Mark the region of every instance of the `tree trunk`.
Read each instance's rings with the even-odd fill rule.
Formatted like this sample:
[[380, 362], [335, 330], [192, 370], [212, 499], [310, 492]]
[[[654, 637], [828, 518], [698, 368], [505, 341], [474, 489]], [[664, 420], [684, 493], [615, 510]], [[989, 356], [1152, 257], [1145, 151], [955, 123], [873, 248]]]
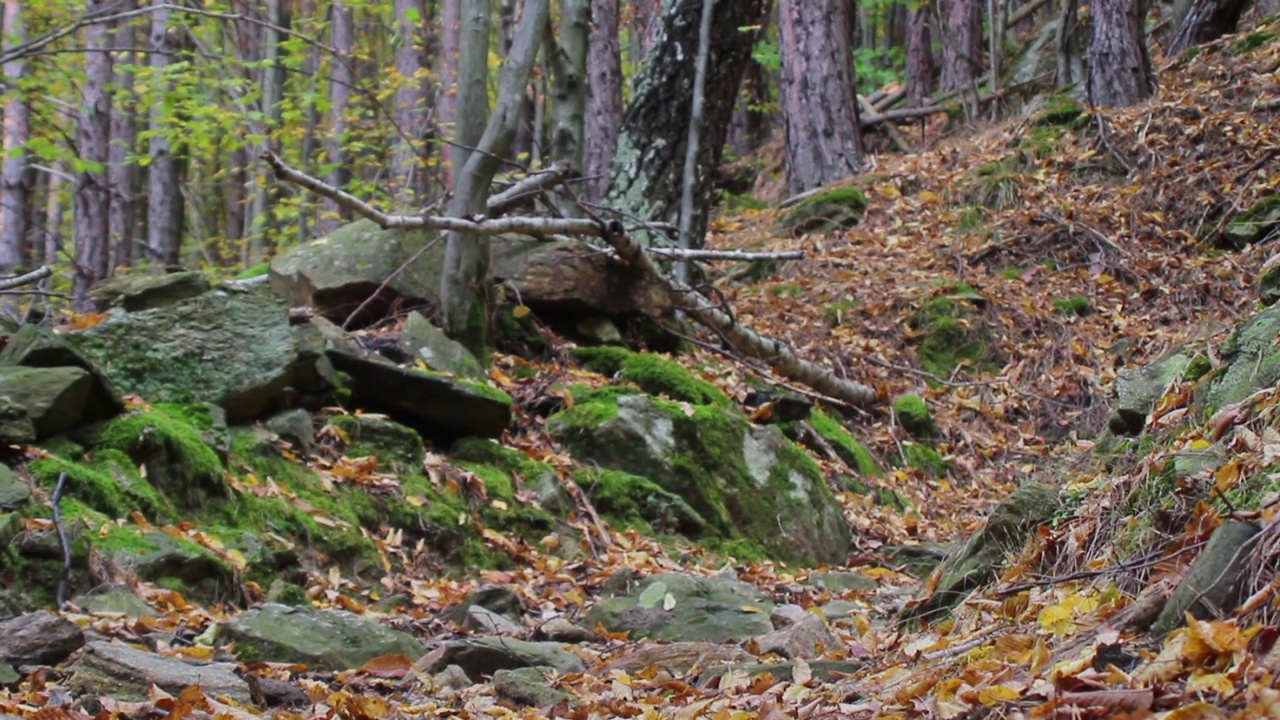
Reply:
[[943, 8], [946, 13], [942, 41], [941, 89], [945, 91], [957, 91], [969, 115], [973, 116], [977, 112], [976, 82], [981, 66], [982, 14], [982, 3], [978, 0], [943, 0]]
[[[458, 218], [485, 214], [490, 185], [516, 132], [524, 99], [524, 90], [536, 59], [548, 13], [548, 0], [526, 0], [523, 16], [510, 53], [504, 63], [495, 110], [479, 129], [479, 137], [474, 140], [475, 128], [458, 128], [465, 131], [467, 145], [476, 151], [455, 156], [457, 178], [450, 212]], [[447, 240], [441, 295], [446, 332], [471, 350], [482, 363], [487, 363], [489, 342], [488, 313], [490, 294], [487, 284], [489, 245], [487, 239], [450, 231]], [[487, 0], [468, 0], [465, 15], [468, 29], [463, 34], [459, 71], [460, 87], [474, 85], [475, 78], [487, 74], [487, 59], [489, 16]], [[461, 93], [458, 110], [460, 118], [489, 115], [479, 113], [488, 100], [485, 94]], [[477, 52], [477, 43], [485, 52]]]
[[773, 117], [768, 107], [771, 101], [770, 85], [772, 73], [759, 62], [749, 58], [728, 130], [728, 144], [734, 156], [741, 158], [753, 152], [769, 140]]
[[931, 14], [929, 5], [923, 5], [909, 10], [907, 41], [906, 69], [908, 97], [912, 106], [923, 106], [933, 92], [935, 68], [930, 25]]
[[[351, 166], [344, 149], [349, 129], [350, 100], [356, 80], [354, 69], [354, 17], [352, 7], [344, 0], [333, 0], [331, 8], [331, 42], [334, 52], [329, 59], [330, 65], [328, 98], [329, 104], [326, 157], [330, 168], [326, 181], [334, 187], [346, 188], [352, 177]], [[318, 225], [319, 234], [326, 235], [350, 220], [350, 212], [326, 198], [322, 204], [322, 212]]]
[[63, 248], [63, 227], [65, 208], [62, 186], [68, 181], [66, 162], [58, 159], [48, 175], [45, 210], [43, 241], [38, 249], [44, 264], [53, 264], [60, 260], [59, 255]]
[[620, 51], [620, 25], [619, 0], [592, 0], [591, 26], [588, 44], [588, 80], [585, 116], [585, 142], [583, 171], [586, 178], [583, 193], [588, 200], [597, 201], [603, 198], [609, 179], [609, 168], [615, 151], [622, 118], [622, 75]]
[[[548, 21], [548, 35], [545, 47], [549, 50], [552, 73], [551, 99], [553, 103], [552, 112], [551, 152], [554, 161], [568, 164], [568, 178], [579, 178], [583, 167], [588, 33], [590, 21], [590, 0], [560, 0], [560, 33], [558, 39], [550, 34], [551, 23]], [[553, 195], [558, 212], [567, 217], [577, 216], [579, 212], [575, 203], [561, 195]]]
[[[3, 74], [7, 89], [3, 112], [3, 162], [0, 170], [0, 272], [9, 272], [24, 264], [27, 248], [27, 226], [32, 180], [26, 149], [31, 137], [30, 105], [20, 88], [30, 66], [25, 59], [19, 58], [4, 65]], [[3, 10], [3, 35], [0, 39], [0, 47], [7, 49], [11, 46], [23, 44], [26, 40], [21, 0], [5, 0]]]
[[1065, 0], [1057, 27], [1057, 62], [1055, 84], [1059, 89], [1087, 81], [1084, 65], [1084, 42], [1081, 37], [1082, 33], [1078, 17], [1079, 0]]
[[[285, 16], [282, 7], [283, 0], [266, 0], [264, 8], [268, 25], [260, 29], [262, 62], [261, 77], [260, 120], [256, 123], [255, 134], [259, 135], [258, 154], [273, 149], [273, 136], [280, 122], [283, 87], [283, 68], [279, 63], [280, 46]], [[256, 180], [250, 209], [245, 216], [245, 246], [242, 261], [247, 267], [264, 261], [271, 251], [275, 221], [271, 200], [274, 193], [274, 182], [269, 173], [260, 170], [261, 174]]]
[[1207, 43], [1229, 33], [1236, 31], [1241, 15], [1248, 4], [1248, 0], [1195, 0], [1170, 42], [1166, 55], [1172, 55], [1183, 51], [1192, 46]]
[[[108, 239], [108, 211], [110, 199], [106, 170], [109, 157], [110, 98], [108, 91], [112, 68], [110, 24], [94, 23], [85, 27], [85, 75], [82, 87], [81, 106], [76, 125], [76, 142], [81, 169], [76, 177], [74, 234], [75, 240], [75, 266], [73, 288], [73, 300], [76, 309], [82, 311], [90, 308], [88, 294], [93, 284], [105, 277]], [[100, 12], [107, 0], [90, 0], [89, 12]]]
[[[185, 175], [184, 166], [176, 140], [182, 131], [169, 102], [155, 102], [151, 108], [150, 125], [147, 206], [147, 255], [150, 262], [171, 265], [178, 263], [182, 236], [184, 211], [181, 187]], [[151, 53], [150, 58], [152, 93], [158, 99], [173, 95], [172, 81], [168, 76], [170, 66], [175, 62], [177, 52], [185, 47], [185, 28], [169, 24], [170, 10], [164, 7], [165, 0], [153, 0], [154, 9], [151, 16]]]
[[[625, 115], [611, 172], [607, 203], [635, 218], [674, 224], [678, 213], [682, 186], [682, 169], [687, 133], [686, 120], [690, 115], [701, 1], [697, 0], [665, 0], [652, 32], [652, 46], [633, 82], [632, 98]], [[767, 10], [767, 0], [740, 0], [717, 3], [712, 21], [702, 150], [699, 154], [699, 172], [695, 187], [696, 211], [690, 233], [695, 245], [700, 246], [707, 227], [707, 212], [712, 196], [711, 170], [719, 165], [726, 133], [743, 72]], [[636, 235], [643, 245], [670, 244], [668, 239], [647, 230]]]
[[862, 165], [859, 131], [854, 94], [852, 51], [846, 34], [848, 5], [844, 0], [781, 0], [779, 7], [779, 42], [782, 65], [780, 96], [785, 127], [786, 165], [789, 193], [795, 195], [857, 173]]
[[[441, 0], [441, 25], [439, 33], [440, 52], [439, 56], [437, 97], [435, 103], [438, 126], [442, 138], [452, 141], [456, 138], [455, 131], [457, 120], [459, 63], [461, 54], [461, 16], [463, 0]], [[446, 188], [451, 188], [455, 185], [454, 168], [455, 151], [451, 146], [442, 146], [441, 151], [441, 181]]]
[[1090, 102], [1095, 105], [1116, 107], [1130, 105], [1149, 97], [1155, 89], [1155, 79], [1146, 44], [1144, 24], [1146, 13], [1145, 0], [1092, 0], [1091, 13], [1091, 35], [1088, 51], [1088, 94]]
[[[138, 99], [134, 89], [134, 74], [132, 70], [116, 68], [114, 73], [115, 95], [111, 114], [108, 180], [111, 191], [111, 202], [108, 219], [110, 243], [108, 265], [109, 271], [114, 272], [115, 268], [132, 264], [139, 220], [138, 209], [140, 173], [132, 157], [136, 149], [138, 125]], [[136, 65], [140, 59], [136, 50], [135, 27], [131, 24], [116, 29], [113, 34], [113, 45], [117, 58], [124, 60], [127, 65]], [[120, 10], [133, 10], [137, 4], [130, 0]]]
[[425, 176], [419, 158], [425, 151], [424, 144], [430, 119], [426, 105], [429, 89], [423, 70], [427, 67], [426, 40], [423, 30], [431, 20], [423, 0], [395, 0], [394, 10], [399, 41], [394, 54], [397, 82], [394, 100], [394, 115], [397, 134], [393, 141], [392, 177], [394, 182], [400, 183], [397, 204], [406, 208], [414, 207], [426, 195]]

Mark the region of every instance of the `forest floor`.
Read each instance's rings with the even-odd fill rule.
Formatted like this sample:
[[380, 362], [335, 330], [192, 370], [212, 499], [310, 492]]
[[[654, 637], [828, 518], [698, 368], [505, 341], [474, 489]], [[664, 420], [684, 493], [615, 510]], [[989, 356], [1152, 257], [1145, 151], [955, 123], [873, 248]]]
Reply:
[[[743, 322], [891, 398], [913, 391], [924, 396], [942, 432], [939, 448], [952, 468], [943, 478], [905, 467], [868, 481], [906, 496], [916, 508], [907, 514], [849, 493], [843, 497], [856, 533], [852, 564], [871, 565], [884, 544], [963, 541], [1016, 486], [1031, 478], [1058, 485], [1096, 471], [1085, 458], [1104, 422], [1116, 371], [1149, 363], [1187, 339], [1216, 337], [1257, 308], [1256, 274], [1275, 247], [1268, 241], [1233, 250], [1216, 245], [1229, 218], [1280, 185], [1279, 44], [1274, 31], [1253, 48], [1253, 35], [1226, 39], [1195, 59], [1163, 62], [1156, 99], [1133, 107], [1091, 111], [1058, 125], [1042, 120], [1058, 100], [1036, 103], [1024, 113], [963, 136], [934, 123], [906, 135], [924, 150], [911, 155], [877, 155], [872, 170], [850, 182], [866, 192], [870, 207], [862, 223], [848, 232], [783, 237], [772, 232], [778, 209], [723, 211], [714, 223], [709, 248], [805, 251], [761, 281], [713, 275], [709, 281]], [[866, 610], [834, 628], [845, 643], [829, 655], [864, 660], [865, 671], [835, 683], [820, 683], [799, 669], [790, 681], [742, 676], [700, 688], [661, 674], [571, 674], [554, 683], [575, 700], [562, 717], [1052, 717], [1149, 716], [1152, 707], [1192, 717], [1260, 716], [1279, 706], [1268, 671], [1252, 666], [1246, 642], [1261, 630], [1204, 624], [1197, 638], [1215, 649], [1162, 674], [1133, 674], [1072, 655], [1073, 640], [1099, 628], [1128, 601], [1078, 583], [1045, 583], [1009, 602], [980, 596], [937, 627], [899, 629], [892, 620], [919, 581], [883, 568], [881, 591], [840, 594]], [[515, 588], [535, 607], [551, 596], [594, 591], [613, 570], [713, 572], [716, 568], [692, 568], [645, 539], [618, 534], [614, 548], [570, 570], [532, 548], [520, 568], [469, 579], [390, 578], [371, 594], [405, 588], [444, 609], [486, 580]], [[458, 717], [537, 717], [538, 712], [498, 705], [489, 686], [479, 685], [429, 707], [402, 705], [410, 685], [424, 681], [409, 670], [394, 677], [348, 672], [311, 684], [312, 707], [276, 717], [385, 718], [406, 714]], [[946, 378], [923, 372], [914, 312], [937, 296], [959, 297], [976, 310], [965, 320], [990, 351], [982, 367], [961, 367]], [[889, 412], [852, 414], [851, 426], [884, 462], [900, 452], [905, 435]], [[746, 393], [746, 364], [725, 363], [710, 349], [685, 361], [738, 398]], [[738, 569], [738, 576], [767, 590], [802, 579], [806, 571], [768, 564]], [[159, 624], [223, 618], [229, 610], [184, 608]], [[208, 714], [250, 717], [258, 713], [220, 705]], [[549, 445], [549, 440], [525, 436], [517, 446]], [[1013, 573], [1002, 581], [1044, 579]], [[352, 696], [379, 698], [356, 707]], [[779, 172], [762, 160], [761, 173]]]

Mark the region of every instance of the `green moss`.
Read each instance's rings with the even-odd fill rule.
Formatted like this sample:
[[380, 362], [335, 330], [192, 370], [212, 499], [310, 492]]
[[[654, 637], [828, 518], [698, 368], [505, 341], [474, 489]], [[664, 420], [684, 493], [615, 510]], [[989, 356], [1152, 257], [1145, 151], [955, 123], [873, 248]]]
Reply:
[[955, 228], [960, 231], [966, 232], [978, 229], [984, 224], [985, 220], [984, 214], [982, 209], [978, 207], [969, 207], [959, 213], [955, 222]]
[[[909, 325], [922, 334], [919, 352], [922, 369], [940, 377], [948, 377], [956, 367], [966, 363], [979, 370], [989, 369], [992, 365], [988, 347], [989, 333], [984, 329], [972, 329], [969, 323], [970, 305], [983, 303], [982, 297], [966, 285], [962, 283], [955, 285], [951, 294], [933, 296], [908, 318]], [[957, 302], [958, 298], [969, 302]]]
[[1024, 272], [1021, 268], [1013, 267], [1001, 269], [999, 274], [1006, 279], [1013, 280], [1018, 280], [1022, 278]]
[[486, 382], [425, 370], [420, 368], [415, 371], [427, 376], [443, 379], [468, 389], [477, 395], [503, 403], [511, 404], [513, 400], [508, 394]]
[[329, 418], [329, 423], [342, 431], [350, 441], [345, 454], [351, 457], [375, 456], [380, 460], [380, 465], [395, 470], [414, 471], [420, 467], [425, 451], [422, 439], [414, 430], [381, 416], [347, 415], [335, 415]]
[[51, 493], [56, 487], [60, 477], [65, 472], [68, 483], [65, 487], [64, 496], [81, 500], [86, 507], [113, 519], [128, 517], [131, 512], [138, 511], [154, 522], [167, 522], [177, 519], [177, 514], [172, 505], [145, 479], [137, 471], [137, 465], [121, 451], [106, 449], [73, 460], [51, 454], [31, 462], [28, 467], [37, 484]]
[[1198, 354], [1191, 360], [1183, 374], [1183, 380], [1189, 382], [1193, 382], [1198, 380], [1214, 369], [1211, 362], [1204, 354]]
[[786, 211], [779, 220], [776, 227], [780, 231], [800, 233], [822, 230], [845, 229], [856, 226], [868, 206], [866, 195], [860, 189], [853, 187], [841, 187], [816, 193]]
[[883, 470], [867, 448], [850, 433], [843, 425], [821, 410], [814, 408], [808, 421], [813, 430], [827, 443], [846, 464], [864, 476], [879, 476], [883, 474]]
[[240, 280], [250, 279], [266, 275], [270, 269], [270, 262], [263, 262], [256, 265], [249, 267], [235, 276], [235, 279]]
[[949, 468], [948, 463], [938, 452], [929, 446], [917, 443], [904, 443], [903, 448], [903, 453], [906, 464], [910, 467], [928, 472], [939, 477], [944, 476]]
[[855, 299], [849, 298], [843, 298], [827, 306], [824, 311], [824, 318], [827, 324], [832, 327], [836, 327], [842, 325], [849, 312], [857, 307], [858, 303]]
[[1068, 93], [1062, 92], [1049, 95], [1047, 99], [1046, 107], [1036, 115], [1032, 122], [1033, 128], [1052, 128], [1058, 126], [1070, 126], [1085, 114], [1085, 108]]
[[230, 494], [225, 482], [223, 462], [217, 453], [209, 447], [205, 436], [194, 422], [212, 422], [208, 407], [202, 404], [194, 405], [157, 404], [149, 411], [123, 415], [105, 423], [90, 435], [91, 444], [98, 448], [117, 450], [128, 455], [134, 463], [145, 466], [148, 480], [160, 492], [180, 507], [199, 510], [209, 502], [227, 498]]
[[640, 531], [644, 534], [679, 534], [691, 539], [698, 538], [706, 531], [705, 522], [683, 499], [645, 478], [614, 470], [591, 469], [575, 472], [574, 479], [586, 493], [596, 508], [616, 527]]
[[1230, 46], [1231, 51], [1238, 54], [1248, 52], [1271, 42], [1280, 36], [1280, 33], [1273, 29], [1264, 29], [1249, 33], [1244, 36], [1233, 41]]
[[1063, 315], [1083, 317], [1087, 316], [1093, 312], [1093, 308], [1088, 299], [1080, 295], [1054, 299], [1053, 304], [1056, 313]]
[[936, 438], [939, 433], [938, 428], [931, 415], [923, 398], [915, 394], [905, 394], [897, 399], [893, 404], [893, 410], [898, 420], [907, 431], [915, 438], [925, 440]]
[[648, 394], [668, 397], [700, 405], [730, 406], [731, 402], [725, 394], [712, 383], [698, 377], [679, 364], [652, 353], [634, 353], [622, 348], [610, 347], [579, 348], [573, 352], [589, 369], [607, 376], [617, 376], [622, 380], [634, 383]]

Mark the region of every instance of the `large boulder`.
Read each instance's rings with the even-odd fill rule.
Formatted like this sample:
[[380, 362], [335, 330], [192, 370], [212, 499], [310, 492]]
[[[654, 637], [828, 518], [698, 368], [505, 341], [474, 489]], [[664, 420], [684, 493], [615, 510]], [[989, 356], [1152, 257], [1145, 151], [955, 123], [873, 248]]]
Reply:
[[224, 626], [221, 638], [234, 643], [237, 654], [241, 660], [263, 660], [279, 662], [304, 662], [318, 669], [342, 670], [358, 668], [371, 659], [384, 655], [404, 655], [415, 661], [426, 651], [420, 642], [408, 634], [394, 630], [370, 618], [339, 610], [314, 610], [269, 603], [238, 616]]
[[816, 463], [783, 435], [777, 426], [754, 426], [736, 409], [719, 405], [667, 401], [648, 395], [619, 393], [615, 388], [575, 394], [575, 405], [549, 418], [546, 428], [569, 449], [576, 461], [641, 476], [683, 499], [704, 522], [710, 535], [731, 543], [746, 541], [736, 552], [757, 548], [757, 552], [785, 562], [836, 563], [844, 560], [850, 547], [850, 531], [838, 503]]
[[0, 366], [0, 442], [14, 444], [35, 442], [70, 430], [94, 418], [94, 379], [88, 371], [73, 367], [47, 368], [33, 368], [18, 366]]
[[438, 300], [445, 244], [434, 231], [385, 229], [368, 220], [361, 220], [341, 227], [326, 236], [287, 250], [274, 258], [270, 266], [270, 283], [295, 307], [308, 306], [321, 316], [340, 324], [386, 283], [378, 299], [368, 305], [365, 320], [379, 318], [393, 300], [402, 299], [417, 302]]
[[86, 420], [105, 419], [115, 415], [123, 409], [123, 403], [116, 388], [107, 375], [85, 356], [64, 339], [47, 328], [35, 325], [24, 325], [9, 338], [0, 354], [0, 367], [17, 366], [36, 368], [52, 368], [75, 367], [86, 371], [93, 377], [93, 385], [84, 414]]
[[650, 578], [630, 593], [599, 602], [586, 614], [586, 623], [593, 627], [598, 623], [612, 632], [630, 632], [632, 638], [646, 637], [675, 642], [704, 641], [718, 643], [730, 640], [742, 640], [770, 633], [774, 628], [769, 616], [774, 606], [767, 596], [750, 584], [728, 577], [699, 577], [677, 573], [664, 573]]
[[89, 295], [99, 311], [120, 307], [131, 312], [159, 307], [200, 295], [212, 289], [212, 285], [207, 276], [197, 271], [184, 271], [158, 274], [137, 274], [117, 275], [98, 284]]
[[280, 403], [282, 394], [304, 370], [309, 358], [301, 356], [282, 300], [267, 287], [258, 287], [247, 290], [219, 289], [165, 306], [136, 312], [112, 311], [103, 322], [92, 328], [70, 334], [67, 338], [112, 379], [122, 391], [142, 396], [151, 402], [213, 402], [225, 409], [229, 423], [244, 423], [258, 418]]
[[1217, 348], [1222, 364], [1213, 376], [1201, 382], [1197, 390], [1196, 405], [1213, 413], [1227, 405], [1239, 402], [1258, 390], [1270, 387], [1280, 381], [1280, 342], [1276, 341], [1280, 333], [1280, 303], [1265, 308], [1236, 329], [1228, 340]]
[[526, 240], [507, 240], [493, 245], [492, 275], [496, 281], [510, 283], [521, 302], [536, 309], [574, 315], [621, 315], [638, 314], [658, 316], [670, 310], [672, 303], [668, 288], [647, 275], [636, 271], [596, 246], [577, 240], [550, 243]]

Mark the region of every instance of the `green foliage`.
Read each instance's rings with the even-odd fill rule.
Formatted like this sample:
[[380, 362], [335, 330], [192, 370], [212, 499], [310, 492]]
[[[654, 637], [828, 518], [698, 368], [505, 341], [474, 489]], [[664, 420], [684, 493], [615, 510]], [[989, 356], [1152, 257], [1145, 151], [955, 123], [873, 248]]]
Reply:
[[1087, 316], [1093, 312], [1093, 308], [1088, 299], [1080, 295], [1055, 299], [1053, 303], [1054, 310], [1059, 314], [1063, 315], [1083, 317]]
[[824, 319], [830, 327], [835, 327], [842, 325], [847, 314], [858, 305], [857, 300], [850, 298], [843, 298], [827, 306], [824, 310]]
[[905, 48], [895, 46], [887, 50], [876, 48], [858, 48], [854, 50], [855, 76], [860, 93], [869, 93], [879, 88], [902, 80], [905, 63]]

